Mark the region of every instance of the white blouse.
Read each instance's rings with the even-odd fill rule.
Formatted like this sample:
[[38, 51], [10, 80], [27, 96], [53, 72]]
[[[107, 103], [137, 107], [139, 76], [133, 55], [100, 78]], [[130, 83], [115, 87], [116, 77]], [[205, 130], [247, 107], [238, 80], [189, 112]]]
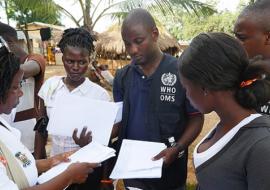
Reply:
[[199, 167], [202, 164], [208, 160], [219, 152], [235, 135], [241, 128], [249, 123], [256, 118], [262, 115], [260, 114], [251, 114], [251, 115], [245, 118], [229, 131], [221, 138], [214, 144], [206, 150], [202, 152], [198, 153], [198, 148], [205, 140], [205, 139], [209, 137], [212, 132], [216, 129], [216, 126], [211, 130], [210, 131], [196, 146], [193, 153], [193, 161], [195, 168]]
[[[23, 161], [16, 159], [18, 163], [21, 167], [25, 174], [27, 179], [30, 186], [34, 186], [37, 182], [38, 176], [38, 172], [36, 166], [35, 160], [30, 151], [22, 144], [20, 140], [20, 135], [21, 137], [20, 131], [10, 126], [8, 122], [6, 122], [0, 115], [0, 120], [5, 126], [6, 127], [0, 126], [0, 137], [2, 142], [4, 143], [14, 156], [18, 153], [21, 152], [24, 157], [29, 161], [27, 165], [24, 165]], [[8, 178], [5, 166], [1, 161], [0, 164], [0, 189], [11, 190], [18, 190], [17, 186], [13, 181]], [[4, 128], [7, 127], [8, 129]]]
[[[105, 89], [98, 85], [92, 82], [87, 78], [85, 78], [85, 81], [80, 85], [71, 91], [67, 88], [63, 81], [63, 76], [56, 76], [49, 78], [42, 86], [38, 94], [44, 101], [44, 105], [45, 104], [48, 117], [50, 118], [52, 108], [54, 107], [55, 101], [58, 97], [61, 97], [67, 95], [72, 95], [85, 97], [93, 99], [101, 100], [106, 101], [110, 101], [110, 97], [108, 93]], [[80, 147], [74, 142], [74, 141], [72, 137], [61, 136], [57, 135], [52, 135], [52, 145], [50, 155], [51, 156], [65, 152], [74, 150]]]

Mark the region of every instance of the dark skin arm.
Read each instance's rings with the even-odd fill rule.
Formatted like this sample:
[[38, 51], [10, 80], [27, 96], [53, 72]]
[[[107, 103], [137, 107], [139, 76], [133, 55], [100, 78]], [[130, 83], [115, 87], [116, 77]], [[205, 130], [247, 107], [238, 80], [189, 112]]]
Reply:
[[82, 147], [88, 144], [92, 141], [92, 132], [90, 131], [87, 132], [87, 127], [84, 127], [79, 137], [78, 138], [77, 132], [78, 134], [78, 129], [75, 129], [73, 133], [72, 137], [75, 143], [81, 147]]
[[46, 189], [55, 190], [60, 190], [64, 189], [68, 186], [74, 183], [78, 183], [79, 184], [85, 182], [88, 176], [88, 174], [93, 172], [93, 168], [97, 167], [100, 165], [96, 163], [73, 163], [62, 173], [45, 183], [31, 187], [24, 189], [25, 190], [48, 190]]
[[118, 137], [119, 132], [121, 127], [121, 122], [114, 124], [112, 130], [110, 139], [112, 139]]
[[68, 157], [76, 151], [70, 151], [68, 152], [67, 152], [60, 154], [54, 156], [47, 159], [42, 159], [36, 160], [36, 166], [39, 173], [45, 172], [46, 171], [62, 162], [68, 162], [70, 161]]
[[169, 166], [177, 157], [179, 152], [186, 149], [197, 137], [200, 133], [201, 132], [204, 120], [204, 116], [201, 114], [198, 114], [194, 115], [190, 115], [189, 118], [187, 125], [183, 134], [179, 140], [177, 142], [178, 145], [174, 147], [170, 147], [165, 149], [153, 158], [153, 160], [157, 160], [163, 158], [164, 160], [164, 164], [165, 166]]
[[20, 66], [21, 68], [24, 72], [24, 79], [31, 77], [33, 77], [39, 74], [41, 70], [40, 66], [37, 62], [33, 60], [30, 60], [26, 62]]
[[[102, 183], [101, 184], [101, 190], [112, 190], [114, 188], [112, 182], [109, 178], [108, 176], [109, 176], [115, 163], [115, 158], [110, 158], [112, 159], [106, 160], [103, 164], [103, 169], [102, 178], [104, 182]], [[111, 139], [117, 138], [121, 127], [121, 122], [114, 124], [111, 135], [110, 139], [113, 140]]]
[[[46, 148], [45, 148], [47, 141], [48, 138], [41, 134], [37, 131], [35, 133], [35, 138], [34, 155], [35, 159], [42, 159], [46, 158]], [[42, 104], [40, 105], [41, 109], [40, 110], [41, 116], [47, 116], [46, 107], [44, 106], [44, 102], [41, 98], [40, 102]]]

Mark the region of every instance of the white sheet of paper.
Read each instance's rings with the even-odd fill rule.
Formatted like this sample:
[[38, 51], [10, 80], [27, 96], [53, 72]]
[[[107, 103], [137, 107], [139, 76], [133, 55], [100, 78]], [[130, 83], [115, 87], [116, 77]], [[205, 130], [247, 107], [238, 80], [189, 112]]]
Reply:
[[69, 157], [71, 161], [67, 163], [62, 163], [52, 168], [46, 172], [39, 176], [38, 181], [41, 184], [49, 180], [63, 172], [71, 163], [80, 162], [99, 163], [110, 158], [111, 157], [115, 156], [115, 150], [111, 148], [107, 147], [95, 142], [91, 142], [91, 143], [82, 148], [73, 154]]
[[56, 99], [54, 107], [51, 112], [49, 121], [48, 126], [48, 130], [49, 134], [64, 136], [72, 136], [74, 129], [77, 128], [78, 130], [78, 136], [86, 125], [88, 131], [92, 131], [93, 142], [94, 141], [98, 142], [104, 145], [108, 145], [112, 129], [116, 116], [118, 110], [118, 106], [113, 102], [101, 101], [83, 97], [71, 95], [66, 95]]
[[131, 140], [124, 139], [122, 143], [118, 158], [113, 170], [109, 178], [115, 179], [119, 179], [140, 178], [160, 178], [162, 170], [163, 159], [158, 160], [156, 161], [152, 161], [152, 158], [166, 148], [166, 145], [162, 143], [151, 142]]
[[34, 147], [35, 135], [35, 131], [33, 130], [36, 123], [36, 118], [32, 118], [34, 119], [30, 119], [17, 122], [13, 122], [13, 127], [19, 129], [21, 133], [21, 142], [32, 152], [34, 152]]
[[17, 106], [17, 112], [23, 111], [26, 110], [33, 108], [34, 108], [34, 95], [35, 79], [32, 77], [30, 77], [26, 79], [23, 79], [21, 85], [22, 85], [21, 89], [23, 93], [23, 96], [20, 97], [20, 102]]
[[117, 105], [118, 109], [115, 121], [113, 122], [116, 123], [117, 123], [121, 121], [122, 119], [123, 106], [123, 102], [116, 102], [118, 103], [114, 103]]

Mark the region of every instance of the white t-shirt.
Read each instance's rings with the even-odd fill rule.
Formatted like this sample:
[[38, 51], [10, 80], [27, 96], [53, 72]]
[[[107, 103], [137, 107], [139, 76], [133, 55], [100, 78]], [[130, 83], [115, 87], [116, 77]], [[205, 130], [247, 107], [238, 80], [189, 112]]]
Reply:
[[[11, 123], [11, 125], [15, 128], [16, 128], [21, 131], [22, 136], [21, 141], [31, 152], [34, 152], [34, 146], [35, 134], [34, 130], [33, 130], [36, 123], [36, 118], [32, 118], [27, 120]], [[19, 112], [27, 110], [34, 108], [34, 99], [35, 81], [34, 77], [29, 77], [29, 78], [22, 80], [22, 86], [21, 88], [23, 92], [23, 95], [24, 96], [20, 97], [20, 102], [17, 107], [15, 111]]]
[[[67, 88], [63, 81], [63, 76], [56, 76], [49, 78], [42, 86], [38, 94], [40, 98], [42, 98], [46, 107], [47, 114], [50, 119], [51, 115], [51, 111], [54, 106], [54, 103], [57, 98], [60, 97], [67, 95], [73, 95], [87, 97], [93, 99], [103, 100], [106, 101], [110, 101], [111, 98], [106, 90], [100, 86], [92, 82], [87, 78], [85, 78], [85, 81], [79, 86], [71, 91]], [[73, 137], [68, 137], [52, 135], [52, 143], [51, 156], [68, 151], [70, 151], [78, 148], [78, 144], [77, 146], [72, 138]]]
[[[36, 167], [35, 160], [31, 153], [20, 141], [20, 131], [10, 126], [8, 122], [6, 122], [0, 115], [0, 120], [8, 129], [2, 126], [0, 126], [0, 136], [1, 140], [7, 147], [12, 153], [15, 156], [16, 153], [20, 152], [28, 159], [26, 160], [30, 160], [30, 164], [26, 166], [23, 166], [23, 162], [21, 160], [17, 159], [16, 159], [19, 164], [23, 170], [25, 174], [30, 186], [34, 186], [37, 182], [38, 176], [38, 172]], [[11, 190], [18, 190], [17, 186], [13, 181], [8, 178], [6, 171], [6, 169], [2, 162], [0, 162], [0, 189]]]

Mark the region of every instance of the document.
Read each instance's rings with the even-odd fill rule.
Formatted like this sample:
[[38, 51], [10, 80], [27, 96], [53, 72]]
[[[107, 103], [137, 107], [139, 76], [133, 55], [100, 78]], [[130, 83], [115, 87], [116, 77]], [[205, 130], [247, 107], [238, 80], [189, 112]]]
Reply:
[[162, 169], [163, 159], [161, 159], [156, 161], [152, 161], [152, 158], [166, 148], [165, 144], [161, 143], [142, 141], [130, 140], [124, 139], [122, 143], [118, 158], [115, 166], [109, 178], [115, 179], [119, 179], [140, 178], [161, 178]]
[[94, 141], [98, 142], [104, 145], [108, 145], [111, 133], [116, 117], [119, 107], [116, 103], [91, 99], [89, 98], [71, 95], [66, 95], [56, 99], [54, 106], [50, 115], [50, 119], [48, 125], [48, 130], [49, 134], [64, 136], [72, 136], [74, 129], [77, 127], [79, 136], [84, 127], [87, 127], [87, 131], [92, 131], [93, 142]]
[[116, 105], [118, 110], [117, 113], [116, 118], [114, 122], [115, 123], [119, 123], [122, 119], [123, 106], [123, 102], [117, 102], [115, 103]]
[[62, 163], [52, 168], [46, 172], [39, 176], [38, 181], [39, 185], [49, 180], [63, 172], [65, 170], [66, 170], [69, 165], [76, 162], [83, 162], [96, 163], [100, 163], [110, 158], [115, 156], [115, 150], [111, 148], [107, 147], [96, 142], [91, 142], [91, 143], [85, 146], [77, 151], [69, 157], [71, 161], [66, 163]]

